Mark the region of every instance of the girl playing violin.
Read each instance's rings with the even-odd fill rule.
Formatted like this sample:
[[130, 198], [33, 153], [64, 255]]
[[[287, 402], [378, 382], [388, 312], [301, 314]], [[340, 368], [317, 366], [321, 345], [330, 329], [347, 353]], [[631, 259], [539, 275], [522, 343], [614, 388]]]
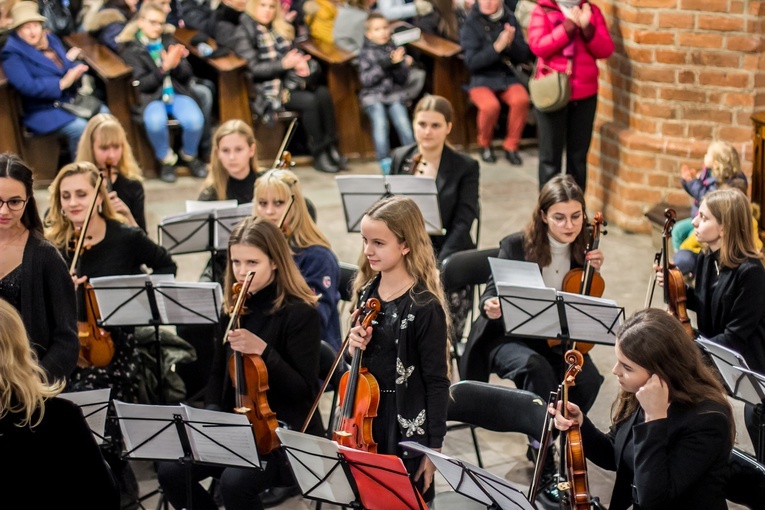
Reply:
[[77, 319], [74, 289], [66, 264], [56, 249], [44, 238], [42, 221], [39, 214], [34, 194], [32, 170], [17, 156], [5, 153], [0, 155], [0, 296], [19, 310], [40, 364], [50, 379], [66, 379], [76, 367], [79, 348], [77, 333]]
[[380, 401], [377, 414], [372, 423], [372, 435], [377, 445], [377, 453], [401, 455], [408, 472], [412, 474], [426, 502], [434, 496], [433, 479], [435, 468], [426, 456], [417, 457], [397, 447], [400, 440], [411, 440], [437, 450], [441, 449], [446, 430], [446, 416], [450, 382], [448, 374], [448, 323], [445, 298], [436, 261], [421, 212], [413, 200], [403, 197], [390, 197], [377, 202], [365, 214], [361, 222], [363, 247], [353, 291], [363, 303], [370, 298], [379, 299], [382, 309], [374, 324], [365, 330], [357, 318], [349, 333], [349, 354], [353, 355], [357, 348], [365, 351], [361, 362], [377, 380], [380, 390]]
[[94, 116], [87, 124], [79, 143], [75, 161], [91, 162], [100, 170], [105, 171], [105, 177], [108, 181], [109, 198], [115, 211], [125, 217], [129, 225], [137, 226], [146, 232], [145, 203], [145, 193], [142, 181], [142, 172], [134, 156], [123, 127], [115, 116], [105, 113]]
[[658, 508], [715, 510], [727, 508], [724, 490], [735, 432], [731, 408], [722, 385], [702, 360], [701, 353], [678, 320], [662, 310], [649, 308], [635, 313], [619, 328], [615, 347], [616, 363], [612, 370], [620, 385], [620, 392], [612, 408], [612, 425], [608, 433], [600, 432], [576, 404], [568, 402], [568, 418], [563, 418], [560, 401], [556, 409], [550, 406], [557, 430], [566, 431], [575, 423], [580, 425], [586, 457], [604, 469], [617, 472], [609, 509], [613, 510]]
[[309, 286], [319, 298], [318, 307], [322, 320], [322, 339], [338, 350], [341, 343], [340, 321], [338, 312], [340, 271], [339, 264], [329, 242], [319, 229], [309, 213], [299, 180], [292, 171], [284, 169], [272, 169], [258, 178], [255, 187], [255, 214], [281, 226], [300, 272]]
[[[542, 188], [530, 221], [524, 230], [505, 237], [500, 243], [499, 258], [535, 262], [539, 265], [546, 286], [561, 290], [564, 277], [569, 270], [584, 266], [588, 233], [586, 207], [583, 192], [570, 175], [557, 175]], [[543, 340], [505, 336], [501, 309], [494, 280], [490, 277], [480, 301], [481, 316], [472, 325], [465, 352], [460, 363], [461, 378], [488, 381], [491, 371], [503, 378], [512, 380], [519, 387], [545, 397], [557, 389], [562, 374], [563, 352], [559, 346], [551, 347]], [[582, 371], [577, 377], [576, 385], [571, 388], [571, 398], [587, 411], [594, 403], [603, 380], [589, 355], [585, 353]], [[593, 249], [586, 256], [595, 270], [600, 270], [605, 255], [599, 250]], [[545, 463], [545, 475], [551, 476], [555, 471], [554, 463], [549, 456]], [[533, 459], [536, 454], [536, 443], [529, 451], [529, 457]]]
[[[267, 395], [269, 405], [279, 420], [299, 431], [318, 392], [320, 340], [320, 316], [316, 309], [317, 298], [301, 276], [291, 257], [289, 248], [283, 234], [275, 225], [262, 219], [246, 218], [233, 230], [229, 242], [229, 264], [226, 279], [227, 302], [233, 303], [231, 288], [234, 281], [243, 282], [249, 270], [255, 272], [245, 305], [249, 313], [241, 316], [241, 328], [232, 330], [225, 345], [219, 342], [205, 400], [207, 409], [230, 411], [234, 409], [234, 387], [226, 367], [233, 351], [261, 356], [267, 368], [269, 389]], [[258, 494], [270, 487], [294, 484], [288, 464], [281, 450], [277, 449], [263, 458], [268, 462], [265, 471], [241, 468], [210, 466], [194, 466], [194, 478], [197, 482], [209, 476], [220, 477], [223, 501], [227, 510], [258, 510], [264, 508]], [[161, 464], [158, 473], [160, 484], [174, 508], [183, 508], [186, 504], [185, 467], [175, 463]], [[198, 483], [193, 483], [193, 508], [204, 510], [218, 510], [212, 496]], [[315, 414], [306, 432], [316, 435], [324, 435], [320, 416]]]
[[[765, 374], [765, 317], [762, 312], [765, 307], [765, 270], [762, 253], [756, 249], [753, 234], [751, 207], [748, 198], [738, 189], [720, 189], [706, 194], [693, 221], [694, 231], [699, 242], [706, 246], [699, 255], [696, 264], [694, 286], [686, 286], [687, 307], [695, 312], [699, 334], [742, 355], [752, 370]], [[747, 427], [752, 441], [757, 449], [757, 426], [752, 407], [745, 406]], [[663, 286], [663, 272], [657, 268], [657, 283]]]

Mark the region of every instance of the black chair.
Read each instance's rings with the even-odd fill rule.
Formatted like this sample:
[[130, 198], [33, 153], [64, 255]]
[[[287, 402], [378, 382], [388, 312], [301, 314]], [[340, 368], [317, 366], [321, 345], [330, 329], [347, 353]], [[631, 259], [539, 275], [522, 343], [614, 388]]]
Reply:
[[[343, 360], [340, 360], [337, 367], [330, 380], [324, 393], [332, 391], [333, 394], [327, 430], [327, 437], [332, 440], [332, 429], [338, 398], [338, 390], [341, 377], [348, 369], [347, 363]], [[337, 354], [336, 350], [329, 344], [322, 340], [320, 354], [320, 377], [323, 384], [336, 358]]]
[[344, 313], [349, 306], [352, 299], [352, 283], [358, 269], [357, 265], [351, 263], [339, 262], [340, 270], [340, 280], [338, 284], [338, 288], [340, 293], [341, 302], [339, 304], [339, 312], [342, 322]]
[[730, 473], [726, 489], [726, 499], [737, 504], [756, 510], [765, 510], [765, 466], [757, 462], [754, 457], [738, 449], [734, 448], [731, 453], [729, 464]]
[[483, 467], [480, 451], [475, 429], [481, 428], [496, 432], [516, 432], [530, 436], [539, 441], [542, 437], [546, 414], [546, 402], [539, 396], [529, 391], [470, 380], [465, 380], [453, 384], [450, 389], [451, 398], [448, 405], [447, 420], [460, 423], [450, 426], [450, 430], [470, 427], [478, 464]]
[[[446, 294], [469, 287], [469, 310], [466, 325], [472, 324], [474, 317], [474, 307], [480, 296], [480, 290], [487, 281], [491, 273], [488, 258], [498, 256], [499, 248], [473, 249], [461, 251], [452, 254], [443, 261], [441, 268], [441, 276]], [[452, 355], [458, 365], [464, 348], [461, 335], [454, 334], [451, 340], [451, 349]]]

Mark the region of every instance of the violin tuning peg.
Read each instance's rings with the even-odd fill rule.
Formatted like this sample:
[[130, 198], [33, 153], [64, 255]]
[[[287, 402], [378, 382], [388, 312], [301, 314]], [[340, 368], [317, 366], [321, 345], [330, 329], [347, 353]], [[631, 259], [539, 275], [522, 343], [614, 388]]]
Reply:
[[608, 231], [604, 230], [600, 233], [603, 235], [607, 235]]

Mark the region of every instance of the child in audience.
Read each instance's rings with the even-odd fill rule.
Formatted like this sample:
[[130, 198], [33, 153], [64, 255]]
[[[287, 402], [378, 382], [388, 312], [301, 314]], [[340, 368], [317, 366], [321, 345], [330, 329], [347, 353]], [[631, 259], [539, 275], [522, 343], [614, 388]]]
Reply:
[[[202, 178], [207, 175], [206, 164], [197, 156], [204, 131], [205, 120], [197, 96], [190, 86], [193, 75], [191, 65], [186, 59], [188, 51], [183, 45], [174, 43], [171, 35], [164, 30], [167, 15], [160, 5], [146, 2], [140, 8], [136, 25], [128, 24], [118, 38], [118, 42], [124, 43], [120, 54], [126, 63], [132, 67], [139, 94], [138, 108], [150, 142], [161, 165], [160, 180], [173, 183], [176, 179], [175, 165], [181, 163], [187, 166], [194, 177]], [[177, 119], [183, 131], [183, 146], [180, 156], [170, 147], [167, 123], [169, 114]]]
[[359, 55], [359, 73], [361, 82], [360, 101], [371, 121], [376, 157], [382, 168], [383, 173], [389, 173], [391, 161], [389, 154], [390, 148], [388, 116], [394, 125], [401, 145], [414, 144], [414, 139], [410, 119], [405, 105], [406, 95], [405, 86], [407, 81], [412, 58], [406, 54], [403, 47], [398, 47], [392, 42], [389, 23], [381, 13], [372, 13], [367, 17], [365, 40]]
[[336, 0], [307, 0], [303, 5], [304, 18], [310, 34], [314, 39], [331, 44], [334, 42], [333, 35], [333, 29], [338, 9]]

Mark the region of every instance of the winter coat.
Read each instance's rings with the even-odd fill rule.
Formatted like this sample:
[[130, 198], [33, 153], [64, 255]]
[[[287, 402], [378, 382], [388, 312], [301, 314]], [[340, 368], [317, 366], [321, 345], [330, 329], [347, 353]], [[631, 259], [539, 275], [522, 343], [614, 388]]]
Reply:
[[378, 103], [391, 104], [405, 101], [406, 95], [405, 85], [409, 74], [409, 67], [405, 61], [395, 64], [391, 63], [391, 53], [396, 49], [396, 45], [391, 41], [383, 45], [374, 43], [365, 37], [363, 46], [359, 54], [359, 71], [361, 86], [359, 97], [363, 107]]
[[89, 34], [97, 39], [99, 43], [106, 46], [116, 53], [118, 52], [118, 44], [116, 40], [119, 35], [125, 27], [127, 23], [127, 17], [120, 9], [114, 8], [105, 8], [100, 10], [88, 19], [88, 21], [84, 28]]

